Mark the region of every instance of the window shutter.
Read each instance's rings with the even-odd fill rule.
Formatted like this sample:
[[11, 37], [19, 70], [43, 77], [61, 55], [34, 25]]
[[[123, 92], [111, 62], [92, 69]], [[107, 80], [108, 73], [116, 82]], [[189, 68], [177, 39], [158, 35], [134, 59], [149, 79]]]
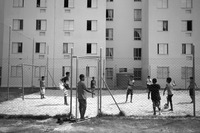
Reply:
[[41, 23], [41, 29], [39, 30], [46, 30], [46, 20], [42, 20]]
[[92, 22], [92, 30], [95, 31], [97, 30], [97, 22], [98, 21], [94, 20]]
[[40, 53], [45, 54], [45, 52], [46, 44], [44, 43], [40, 43]]
[[97, 53], [97, 44], [93, 43], [95, 44], [92, 44], [92, 53], [95, 54]]
[[14, 30], [18, 30], [19, 28], [19, 20], [15, 19], [14, 21], [13, 19], [13, 28]]
[[67, 7], [74, 7], [74, 0], [70, 0], [68, 1], [69, 3], [68, 4], [70, 5]]
[[97, 7], [97, 0], [92, 0], [92, 7], [95, 8]]

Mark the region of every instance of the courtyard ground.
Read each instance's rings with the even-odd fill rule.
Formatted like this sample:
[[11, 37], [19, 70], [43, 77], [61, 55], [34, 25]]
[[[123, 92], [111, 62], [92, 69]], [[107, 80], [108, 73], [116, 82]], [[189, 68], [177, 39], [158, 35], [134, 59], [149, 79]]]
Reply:
[[[152, 105], [152, 101], [147, 99], [147, 91], [135, 90], [134, 92], [133, 99], [133, 103], [129, 102], [125, 103], [125, 90], [113, 90], [111, 91], [113, 95], [121, 110], [125, 113], [126, 117], [120, 117], [114, 116], [119, 113], [119, 111], [112, 98], [106, 89], [102, 91], [102, 105], [101, 109], [104, 114], [109, 115], [105, 117], [96, 117], [97, 113], [97, 95], [93, 98], [88, 93], [86, 116], [90, 118], [89, 120], [79, 123], [73, 123], [65, 122], [61, 125], [57, 123], [57, 119], [55, 119], [55, 115], [65, 114], [69, 113], [70, 107], [63, 104], [64, 103], [63, 96], [63, 92], [60, 90], [46, 90], [46, 99], [40, 99], [40, 96], [38, 92], [29, 95], [25, 95], [24, 100], [20, 97], [14, 99], [9, 101], [5, 101], [0, 104], [0, 132], [13, 132], [17, 133], [26, 132], [67, 132], [71, 133], [96, 132], [102, 132], [113, 133], [117, 132], [122, 133], [126, 132], [153, 133], [167, 132], [178, 133], [196, 133], [200, 132], [200, 92], [196, 91], [196, 117], [190, 117], [193, 116], [193, 105], [187, 91], [174, 91], [173, 101], [174, 105], [174, 110], [173, 112], [163, 109], [162, 110], [162, 115], [153, 116]], [[72, 99], [73, 107], [72, 109], [73, 115], [76, 115], [76, 108], [75, 91], [73, 91], [73, 95]], [[163, 107], [164, 103], [166, 103], [166, 96], [161, 96], [161, 106]], [[77, 110], [77, 118], [79, 118], [79, 113]]]
[[[0, 105], [0, 114], [13, 115], [46, 115], [53, 116], [61, 114], [65, 114], [70, 112], [70, 107], [63, 104], [64, 103], [63, 92], [60, 90], [46, 90], [46, 98], [41, 100], [38, 92], [33, 94], [25, 95], [24, 100], [20, 97], [9, 101], [2, 102]], [[125, 103], [125, 96], [126, 90], [112, 90], [113, 95], [120, 108], [120, 110], [124, 112], [126, 116], [148, 116], [153, 114], [152, 107], [152, 101], [147, 99], [147, 92], [139, 90], [134, 92], [133, 99], [133, 103], [129, 102]], [[174, 106], [174, 110], [173, 112], [166, 110], [162, 109], [162, 115], [163, 116], [182, 116], [193, 115], [193, 104], [190, 104], [191, 100], [188, 94], [188, 91], [182, 91], [174, 91], [173, 102]], [[111, 115], [119, 114], [119, 110], [107, 90], [102, 90], [102, 104], [101, 109], [103, 113]], [[88, 93], [86, 116], [91, 117], [95, 117], [97, 114], [97, 95], [93, 98]], [[196, 115], [200, 117], [200, 91], [196, 91]], [[73, 115], [77, 114], [77, 118], [79, 118], [79, 113], [77, 109], [76, 111], [76, 106], [75, 91], [73, 91], [72, 103], [72, 111]], [[161, 105], [163, 109], [164, 102], [166, 104], [166, 96], [161, 95]], [[69, 103], [69, 96], [68, 101]], [[161, 93], [162, 95], [162, 90]]]

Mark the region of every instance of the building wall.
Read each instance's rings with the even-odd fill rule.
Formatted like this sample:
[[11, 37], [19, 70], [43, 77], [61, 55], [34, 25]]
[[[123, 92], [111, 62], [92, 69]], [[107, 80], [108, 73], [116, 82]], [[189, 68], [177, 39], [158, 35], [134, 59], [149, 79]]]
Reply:
[[[113, 40], [107, 40], [106, 43], [106, 47], [109, 48], [113, 48], [113, 59], [109, 59], [108, 58], [106, 67], [109, 68], [113, 68], [114, 70], [114, 74], [113, 85], [116, 86], [116, 74], [119, 73], [119, 69], [122, 68], [127, 68], [127, 73], [133, 73], [135, 67], [136, 68], [141, 68], [141, 60], [134, 60], [133, 54], [133, 49], [136, 48], [142, 48], [143, 42], [145, 40], [142, 36], [142, 40], [134, 40], [134, 28], [142, 28], [144, 15], [143, 13], [142, 16], [142, 21], [134, 21], [134, 9], [142, 9], [142, 13], [143, 11], [143, 2], [135, 2], [132, 0], [128, 0], [124, 1], [120, 0], [115, 0], [112, 2], [107, 2], [107, 9], [113, 9], [114, 11], [114, 16], [113, 21], [107, 21], [106, 26], [106, 28], [113, 28]], [[141, 86], [141, 80], [138, 80], [136, 84]], [[142, 33], [143, 33], [143, 29], [142, 29]]]
[[[190, 9], [181, 8], [181, 1], [168, 0], [168, 8], [162, 9], [160, 9], [156, 6], [158, 5], [157, 0], [150, 1], [152, 2], [149, 2], [149, 14], [148, 12], [149, 18], [148, 27], [149, 37], [148, 35], [149, 43], [148, 41], [149, 49], [149, 59], [151, 71], [151, 77], [153, 78], [157, 78], [157, 67], [161, 67], [164, 66], [169, 67], [169, 76], [173, 78], [172, 79], [176, 81], [177, 85], [176, 87], [179, 88], [184, 88], [189, 84], [188, 79], [182, 79], [181, 76], [181, 67], [186, 67], [184, 66], [191, 67], [193, 66], [192, 60], [187, 58], [188, 56], [192, 57], [192, 53], [188, 55], [182, 54], [182, 43], [187, 43], [198, 44], [199, 40], [199, 39], [198, 35], [200, 30], [198, 24], [200, 20], [199, 19], [198, 15], [200, 11], [200, 9], [199, 11], [200, 5], [198, 0], [193, 0], [193, 7]], [[160, 43], [168, 43], [168, 54], [166, 55], [161, 55], [157, 54], [157, 44]], [[192, 20], [193, 26], [193, 27], [192, 31], [186, 32], [182, 30], [182, 25], [181, 21], [184, 20]], [[168, 20], [168, 31], [158, 31], [158, 20]], [[163, 78], [165, 79], [158, 79], [158, 81], [164, 88], [165, 84], [165, 80], [167, 79]], [[199, 79], [200, 74], [200, 70], [197, 68], [195, 74], [196, 72], [196, 78]], [[198, 51], [199, 47], [200, 46], [196, 45], [195, 50]], [[199, 60], [196, 60], [196, 67], [198, 63], [199, 65]], [[199, 58], [199, 53], [198, 54], [197, 52], [195, 56]], [[191, 11], [191, 13], [187, 13], [187, 10]], [[188, 32], [190, 34], [191, 32], [191, 36], [188, 36]]]
[[[48, 86], [53, 86], [59, 82], [62, 75], [62, 67], [71, 65], [70, 58], [64, 58], [63, 49], [63, 43], [73, 43], [74, 45], [73, 55], [78, 57], [91, 56], [95, 57], [100, 55], [100, 48], [104, 49], [103, 50], [102, 55], [105, 55], [105, 9], [106, 5], [105, 1], [98, 1], [97, 8], [87, 8], [87, 4], [86, 1], [74, 1], [74, 8], [64, 8], [63, 1], [48, 0], [45, 8], [36, 7], [36, 1], [26, 0], [23, 8], [13, 8], [13, 2], [13, 0], [5, 1], [4, 23], [8, 25], [12, 25], [13, 19], [23, 19], [24, 21], [23, 31], [12, 31], [11, 43], [14, 42], [23, 42], [23, 54], [13, 54], [11, 50], [10, 58], [11, 62], [10, 66], [20, 65], [25, 62], [24, 69], [24, 82], [25, 86], [30, 86], [31, 83], [35, 86], [38, 86], [38, 77], [32, 76], [32, 64], [39, 66], [46, 66], [46, 73], [48, 81]], [[74, 30], [70, 32], [69, 36], [65, 34], [63, 27], [64, 20], [69, 20], [67, 19], [74, 20]], [[45, 54], [41, 54], [35, 53], [35, 42], [46, 42], [46, 50]], [[36, 19], [46, 19], [47, 23], [46, 31], [36, 31]], [[86, 54], [86, 43], [97, 43], [97, 53], [93, 55], [89, 54]], [[97, 20], [97, 31], [87, 31], [86, 29], [87, 25], [86, 24], [87, 20]], [[4, 77], [2, 82], [2, 86], [7, 86], [8, 60], [3, 63], [3, 73]], [[22, 78], [20, 77], [10, 77], [10, 86], [20, 86]], [[85, 66], [95, 66], [97, 69], [97, 63], [93, 61], [88, 61], [78, 64], [84, 68], [81, 72], [85, 72]], [[8, 59], [8, 45], [4, 45], [3, 57]], [[76, 74], [75, 63], [73, 63], [73, 85], [75, 85]], [[8, 42], [8, 32], [4, 29], [4, 44]], [[34, 69], [33, 74], [36, 73]], [[32, 82], [32, 78], [34, 79]], [[46, 35], [39, 35], [44, 34]]]

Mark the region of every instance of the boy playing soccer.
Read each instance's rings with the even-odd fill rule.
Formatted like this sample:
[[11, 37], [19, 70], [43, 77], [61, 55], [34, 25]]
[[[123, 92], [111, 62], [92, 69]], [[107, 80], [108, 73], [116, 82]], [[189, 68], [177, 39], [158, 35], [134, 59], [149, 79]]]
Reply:
[[129, 79], [128, 84], [126, 95], [126, 101], [124, 102], [127, 102], [128, 98], [129, 93], [131, 96], [130, 102], [132, 103], [133, 90], [134, 84], [135, 80], [134, 82], [134, 77], [131, 75]]
[[156, 115], [156, 107], [157, 107], [159, 111], [159, 115], [161, 115], [160, 101], [161, 99], [159, 91], [160, 89], [160, 85], [159, 84], [155, 84], [157, 83], [157, 79], [155, 78], [152, 80], [153, 84], [149, 86], [148, 99], [150, 99], [150, 92], [151, 94], [151, 98], [153, 105], [153, 109], [154, 113], [152, 114]]
[[66, 72], [66, 76], [61, 79], [61, 81], [64, 85], [64, 90], [63, 88], [64, 94], [64, 103], [65, 105], [69, 105], [67, 101], [68, 92], [69, 88], [69, 79], [70, 73], [68, 72]]
[[[92, 77], [91, 84], [91, 91], [94, 92], [95, 90], [96, 84], [95, 77]], [[92, 99], [94, 97], [92, 92]]]
[[173, 91], [173, 85], [171, 83], [172, 80], [169, 76], [166, 80], [167, 83], [165, 88], [163, 92], [163, 97], [165, 94], [166, 89], [167, 91], [167, 105], [168, 107], [170, 102], [171, 109], [168, 111], [173, 111], [173, 105], [172, 101]]
[[80, 119], [82, 120], [86, 119], [84, 117], [86, 110], [87, 103], [86, 98], [87, 100], [86, 92], [88, 92], [94, 94], [96, 94], [86, 88], [86, 86], [84, 82], [85, 78], [86, 77], [82, 74], [78, 77], [80, 78], [80, 82], [79, 80], [77, 87], [78, 89], [78, 95], [79, 107], [80, 117], [81, 115]]
[[41, 99], [46, 98], [44, 97], [45, 93], [45, 77], [43, 75], [40, 80], [39, 78], [40, 84], [40, 91]]
[[190, 102], [193, 103], [194, 97], [194, 90], [197, 86], [193, 79], [193, 77], [190, 77], [190, 83], [188, 87], [189, 91], [189, 94], [192, 101]]

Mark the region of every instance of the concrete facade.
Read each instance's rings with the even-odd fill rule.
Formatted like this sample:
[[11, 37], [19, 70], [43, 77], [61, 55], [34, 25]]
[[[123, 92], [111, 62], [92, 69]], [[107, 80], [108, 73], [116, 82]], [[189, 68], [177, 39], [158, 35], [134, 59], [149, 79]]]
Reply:
[[[71, 71], [69, 67], [70, 67], [71, 63], [70, 57], [71, 53], [71, 48], [73, 45], [73, 55], [79, 57], [84, 57], [88, 56], [96, 58], [94, 57], [100, 56], [100, 48], [102, 48], [102, 55], [104, 55], [105, 43], [105, 21], [106, 1], [97, 1], [94, 6], [95, 7], [89, 8], [87, 6], [87, 1], [73, 1], [73, 5], [65, 5], [68, 7], [64, 7], [64, 1], [56, 0], [47, 0], [42, 3], [43, 0], [40, 1], [40, 5], [43, 7], [37, 7], [36, 1], [30, 0], [24, 0], [23, 7], [13, 7], [13, 0], [4, 0], [4, 7], [6, 7], [4, 10], [4, 25], [12, 26], [11, 35], [11, 41], [10, 46], [11, 48], [14, 42], [23, 42], [23, 48], [22, 53], [13, 53], [12, 49], [10, 49], [10, 67], [18, 65], [18, 66], [25, 62], [24, 69], [24, 86], [38, 85], [38, 80], [39, 76], [43, 75], [47, 75], [48, 81], [48, 86], [54, 86], [54, 83], [58, 84], [64, 72]], [[7, 59], [3, 61], [2, 68], [2, 75], [5, 75], [2, 79], [2, 86], [7, 86], [8, 60], [8, 42], [8, 34], [9, 28], [4, 29], [3, 48], [3, 58]], [[20, 68], [10, 68], [10, 86], [20, 86], [22, 81]], [[95, 72], [91, 75], [97, 77], [97, 62], [94, 58], [92, 61], [84, 59], [86, 60], [79, 65], [80, 69], [79, 73], [85, 74], [86, 66], [93, 67]], [[13, 30], [13, 19], [23, 19], [23, 30]], [[43, 23], [43, 29], [39, 30], [36, 29], [36, 20], [42, 20], [46, 21], [46, 24]], [[92, 21], [96, 21], [95, 25], [89, 27], [96, 28], [91, 30], [87, 30], [87, 20]], [[63, 53], [63, 43], [67, 43], [70, 44], [67, 51], [66, 53]], [[39, 68], [34, 68], [32, 72], [32, 64], [36, 66], [47, 66], [42, 68], [44, 70], [39, 71]], [[68, 24], [68, 28], [64, 23], [65, 20], [70, 20], [73, 24]], [[37, 48], [35, 43], [44, 43], [43, 47]], [[94, 49], [92, 44], [89, 48], [89, 52], [87, 52], [87, 43], [94, 44]], [[76, 72], [76, 67], [74, 66], [72, 71]], [[36, 50], [42, 50], [42, 53]], [[75, 73], [72, 76], [75, 77]], [[46, 71], [48, 68], [48, 73]]]
[[[93, 0], [92, 8], [88, 8], [87, 0], [74, 0], [73, 6], [69, 4], [70, 8], [64, 8], [64, 2], [59, 0], [46, 0], [46, 7], [37, 7], [36, 1], [30, 0], [24, 0], [24, 7], [17, 8], [13, 6], [13, 0], [2, 0], [4, 8], [0, 15], [4, 25], [3, 34], [0, 32], [0, 41], [3, 45], [2, 59], [8, 59], [8, 55], [10, 55], [10, 66], [15, 66], [23, 63], [32, 64], [40, 66], [45, 66], [49, 73], [45, 73], [47, 76], [49, 86], [54, 86], [54, 82], [58, 83], [64, 69], [69, 72], [70, 60], [70, 54], [63, 54], [63, 43], [73, 44], [74, 50], [74, 55], [81, 57], [91, 56], [95, 57], [100, 55], [100, 47], [102, 51], [103, 58], [107, 58], [104, 62], [105, 73], [106, 81], [111, 88], [119, 86], [117, 81], [126, 83], [127, 82], [117, 79], [117, 75], [122, 74], [124, 76], [134, 74], [136, 80], [136, 86], [146, 86], [146, 79], [149, 74], [153, 78], [157, 78], [161, 87], [165, 87], [166, 77], [170, 76], [176, 83], [178, 88], [187, 88], [192, 71], [193, 64], [192, 47], [195, 44], [195, 71], [196, 83], [200, 78], [200, 71], [198, 67], [200, 64], [200, 53], [198, 53], [200, 47], [198, 44], [200, 40], [199, 36], [200, 32], [200, 19], [198, 16], [200, 12], [200, 0], [187, 0], [157, 0]], [[23, 53], [14, 54], [8, 54], [8, 50], [9, 30], [9, 25], [13, 26], [13, 19], [23, 19], [23, 30], [12, 30], [11, 43], [16, 42], [23, 42]], [[97, 59], [79, 59], [79, 73], [86, 74], [86, 67], [90, 67], [92, 71], [87, 81], [93, 76], [97, 77], [98, 73]], [[38, 84], [38, 75], [42, 75], [41, 72], [36, 76], [30, 77], [29, 73], [35, 74], [39, 71], [31, 68], [33, 66], [26, 66], [24, 72], [27, 85], [34, 85]], [[8, 60], [3, 60], [1, 65], [3, 71], [2, 86], [7, 86]], [[45, 53], [35, 53], [37, 42], [46, 42]], [[10, 86], [21, 85], [21, 78], [11, 74]], [[36, 30], [36, 20], [46, 20], [46, 30]], [[87, 43], [91, 43], [96, 49], [96, 53], [87, 54]], [[64, 20], [70, 20], [73, 24], [72, 29], [64, 30]], [[92, 24], [96, 25], [96, 29], [89, 31], [87, 29], [88, 19]], [[73, 72], [76, 71], [76, 63], [74, 58], [74, 63]], [[140, 35], [135, 34], [135, 30], [141, 30]], [[137, 55], [135, 50], [142, 50]], [[108, 13], [108, 9], [113, 11]], [[112, 30], [108, 34], [107, 30]], [[9, 70], [12, 74], [14, 70]], [[76, 73], [73, 73], [74, 78]], [[91, 48], [91, 51], [95, 50]]]

